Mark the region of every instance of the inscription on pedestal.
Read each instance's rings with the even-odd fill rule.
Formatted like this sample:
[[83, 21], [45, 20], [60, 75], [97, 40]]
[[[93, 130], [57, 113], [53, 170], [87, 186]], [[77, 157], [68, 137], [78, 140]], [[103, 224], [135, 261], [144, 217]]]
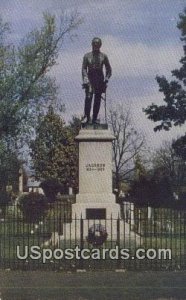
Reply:
[[91, 209], [86, 209], [86, 219], [106, 219], [106, 209], [104, 208], [89, 208]]
[[86, 167], [86, 171], [104, 171], [105, 169], [105, 163], [88, 163], [84, 166]]

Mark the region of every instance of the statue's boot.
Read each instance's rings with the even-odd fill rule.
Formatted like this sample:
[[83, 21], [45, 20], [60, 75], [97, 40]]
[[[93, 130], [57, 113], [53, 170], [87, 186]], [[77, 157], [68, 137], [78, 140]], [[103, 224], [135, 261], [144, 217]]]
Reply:
[[98, 119], [93, 119], [92, 122], [92, 124], [96, 124], [95, 125], [100, 123]]
[[82, 117], [81, 122], [81, 123], [85, 124], [86, 123], [90, 123], [90, 117], [89, 117], [85, 115], [85, 116]]

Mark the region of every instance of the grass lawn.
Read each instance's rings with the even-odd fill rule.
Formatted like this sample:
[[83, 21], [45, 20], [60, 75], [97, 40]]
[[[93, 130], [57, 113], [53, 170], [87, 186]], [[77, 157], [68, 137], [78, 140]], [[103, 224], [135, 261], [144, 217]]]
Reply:
[[32, 299], [37, 300], [50, 300], [54, 299], [67, 300], [89, 300], [106, 299], [110, 300], [117, 299], [134, 300], [138, 299], [143, 300], [143, 299], [148, 300], [154, 299], [159, 300], [165, 300], [186, 299], [186, 272], [130, 272], [126, 271], [125, 273], [109, 272], [96, 272], [76, 273], [54, 272], [41, 272], [37, 271], [33, 272], [4, 271], [0, 271], [0, 299], [16, 300], [28, 300]]
[[[150, 238], [152, 239], [146, 238], [144, 244], [141, 239], [141, 248], [149, 249], [150, 248], [157, 249], [166, 248], [170, 248], [172, 252], [172, 260], [147, 260], [149, 259], [141, 260], [136, 259], [132, 260], [110, 260], [110, 259], [95, 261], [97, 260], [83, 260], [83, 268], [90, 270], [96, 269], [97, 270], [112, 270], [116, 268], [126, 268], [129, 270], [173, 270], [185, 268], [185, 240], [176, 238], [168, 239]], [[53, 266], [48, 260], [46, 266], [43, 265], [41, 260], [34, 261], [28, 258], [28, 262], [25, 265], [25, 260], [21, 260], [17, 258], [16, 250], [16, 246], [20, 244], [20, 253], [24, 255], [23, 246], [40, 245], [42, 244], [44, 240], [43, 236], [27, 234], [29, 236], [19, 234], [19, 236], [7, 236], [0, 240], [0, 264], [2, 268], [8, 268], [15, 269], [19, 268], [23, 270], [28, 269], [33, 270], [38, 269], [42, 270], [65, 269], [67, 270], [72, 269], [70, 265], [74, 265], [76, 269], [79, 265], [79, 261], [65, 260], [57, 260]], [[73, 241], [65, 241], [60, 243], [60, 249], [75, 248], [75, 245], [80, 244], [78, 241], [71, 240]], [[134, 241], [130, 241], [130, 245], [127, 243], [123, 244], [121, 241], [121, 248], [130, 248], [132, 256], [135, 253], [135, 249], [137, 248]], [[116, 242], [111, 242], [107, 241], [104, 247], [108, 249], [115, 248]], [[83, 248], [93, 248], [85, 240]]]
[[[94, 260], [91, 261], [87, 260], [83, 262], [83, 268], [90, 270], [113, 270], [116, 268], [124, 268], [128, 270], [169, 270], [186, 269], [186, 260], [185, 251], [186, 247], [185, 230], [184, 224], [181, 220], [177, 221], [178, 212], [163, 210], [157, 210], [155, 215], [159, 215], [159, 222], [155, 231], [152, 221], [148, 221], [147, 214], [141, 218], [141, 228], [142, 226], [141, 236], [123, 236], [118, 243], [120, 244], [120, 248], [128, 248], [131, 252], [131, 256], [135, 256], [135, 252], [136, 248], [143, 248], [147, 250], [151, 248], [156, 249], [167, 248], [171, 250], [172, 257], [171, 260], [122, 260], [116, 261], [107, 259], [98, 262]], [[63, 223], [61, 217], [61, 210], [67, 217], [68, 221], [70, 220], [71, 212], [69, 205], [63, 207], [62, 203], [57, 203], [53, 205], [46, 216], [41, 219], [37, 224], [29, 224], [24, 221], [20, 212], [17, 208], [13, 207], [8, 208], [7, 214], [5, 219], [0, 219], [0, 267], [2, 268], [39, 270], [40, 269], [51, 270], [55, 269], [72, 270], [71, 266], [79, 267], [79, 263], [68, 261], [56, 261], [56, 263], [48, 264], [44, 269], [42, 262], [29, 260], [21, 261], [17, 258], [16, 249], [17, 244], [22, 250], [26, 246], [36, 245], [41, 246], [51, 235], [52, 231], [57, 231], [61, 232], [61, 228]], [[75, 245], [80, 245], [80, 240], [70, 240], [66, 236], [66, 240], [60, 242], [60, 248], [74, 248]], [[172, 221], [170, 230], [174, 230], [169, 232], [165, 230], [166, 219], [165, 216], [169, 216]], [[111, 242], [107, 241], [104, 245], [105, 248], [114, 248], [116, 244], [116, 239]], [[91, 245], [87, 243], [86, 239], [84, 236], [83, 248], [91, 248]]]

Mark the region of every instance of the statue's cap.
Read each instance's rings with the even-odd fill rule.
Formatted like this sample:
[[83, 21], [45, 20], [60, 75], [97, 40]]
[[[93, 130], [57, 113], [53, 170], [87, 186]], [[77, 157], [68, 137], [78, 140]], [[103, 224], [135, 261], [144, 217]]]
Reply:
[[101, 39], [98, 37], [94, 37], [92, 40], [92, 45], [96, 43], [100, 45], [101, 48], [102, 43]]

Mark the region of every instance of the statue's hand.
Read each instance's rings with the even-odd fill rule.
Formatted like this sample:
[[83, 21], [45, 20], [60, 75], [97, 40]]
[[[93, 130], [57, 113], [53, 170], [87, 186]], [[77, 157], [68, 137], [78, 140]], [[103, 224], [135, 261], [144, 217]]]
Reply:
[[108, 80], [105, 80], [103, 84], [103, 88], [102, 92], [105, 93], [106, 92]]
[[82, 85], [82, 89], [87, 89], [89, 84], [87, 83], [83, 83]]

